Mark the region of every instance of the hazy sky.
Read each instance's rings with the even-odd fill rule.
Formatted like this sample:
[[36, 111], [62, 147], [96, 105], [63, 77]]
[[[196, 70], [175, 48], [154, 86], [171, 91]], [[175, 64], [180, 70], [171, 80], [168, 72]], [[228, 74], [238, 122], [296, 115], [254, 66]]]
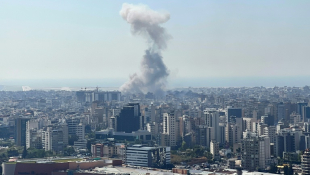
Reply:
[[119, 12], [124, 2], [135, 4], [143, 3], [155, 10], [170, 12], [171, 18], [164, 26], [173, 39], [169, 40], [167, 49], [163, 53], [163, 59], [171, 73], [170, 78], [234, 77], [297, 76], [309, 76], [310, 54], [310, 1], [280, 1], [273, 0], [246, 1], [216, 0], [211, 1], [201, 0], [190, 1], [168, 0], [137, 1], [69, 0], [65, 1], [61, 0], [46, 1], [42, 0], [9, 0], [5, 1], [0, 0], [0, 79], [43, 79], [92, 78], [96, 79], [107, 78], [116, 78], [127, 79], [132, 73], [139, 72], [140, 62], [147, 44], [143, 38], [131, 35], [130, 26], [120, 17]]

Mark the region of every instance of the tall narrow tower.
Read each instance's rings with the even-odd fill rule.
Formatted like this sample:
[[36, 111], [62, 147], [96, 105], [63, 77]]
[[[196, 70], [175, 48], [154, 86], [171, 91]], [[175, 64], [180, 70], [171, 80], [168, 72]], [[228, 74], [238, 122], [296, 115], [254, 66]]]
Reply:
[[176, 146], [177, 138], [177, 130], [176, 119], [173, 111], [169, 113], [164, 113], [163, 116], [163, 134], [167, 134], [169, 138], [169, 146]]
[[211, 140], [216, 140], [216, 142], [220, 142], [221, 140], [220, 136], [219, 119], [219, 112], [214, 108], [208, 108], [204, 110], [204, 114], [206, 125], [210, 128], [211, 134], [210, 132], [211, 138]]

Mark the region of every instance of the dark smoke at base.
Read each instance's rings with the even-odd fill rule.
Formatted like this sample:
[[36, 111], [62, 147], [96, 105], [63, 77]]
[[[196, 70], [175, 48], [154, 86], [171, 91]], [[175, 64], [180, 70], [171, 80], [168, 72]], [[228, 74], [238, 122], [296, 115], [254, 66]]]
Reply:
[[169, 72], [163, 62], [162, 57], [159, 53], [154, 52], [150, 49], [149, 49], [145, 51], [145, 54], [141, 63], [141, 75], [135, 74], [131, 76], [129, 81], [122, 85], [121, 89], [123, 92], [138, 93], [144, 93], [151, 92], [160, 95], [164, 93], [164, 91], [167, 79]]
[[135, 5], [124, 3], [120, 12], [120, 14], [131, 26], [131, 31], [133, 35], [141, 35], [146, 38], [149, 43], [149, 49], [146, 50], [140, 66], [141, 71], [140, 75], [136, 73], [130, 76], [130, 80], [121, 86], [120, 91], [127, 93], [144, 93], [151, 92], [157, 95], [162, 95], [166, 86], [167, 80], [168, 75], [169, 77], [169, 72], [162, 59], [161, 51], [166, 48], [166, 41], [172, 37], [166, 33], [165, 29], [159, 25], [166, 22], [170, 19], [170, 15], [167, 13], [162, 13], [151, 10], [147, 6], [143, 5]]

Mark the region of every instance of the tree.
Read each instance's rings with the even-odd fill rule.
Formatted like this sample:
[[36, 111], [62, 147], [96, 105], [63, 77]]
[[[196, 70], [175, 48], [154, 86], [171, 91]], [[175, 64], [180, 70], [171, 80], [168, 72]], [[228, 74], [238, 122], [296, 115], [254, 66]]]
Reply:
[[53, 156], [53, 152], [51, 151], [46, 151], [45, 154], [46, 157], [49, 157]]
[[207, 158], [208, 162], [211, 162], [213, 158], [213, 155], [209, 152], [205, 152], [205, 157]]
[[9, 148], [7, 151], [7, 156], [9, 157], [18, 156], [19, 154], [18, 150], [14, 147], [13, 148]]
[[187, 142], [183, 141], [181, 146], [180, 149], [182, 151], [184, 151], [188, 148], [186, 143]]
[[27, 150], [27, 154], [26, 158], [43, 158], [47, 155], [46, 154], [45, 150], [41, 149], [32, 148], [28, 148]]
[[96, 143], [96, 139], [92, 138], [94, 139], [89, 139], [87, 140], [87, 144], [86, 145], [88, 150], [91, 150], [91, 145]]
[[85, 126], [85, 132], [86, 134], [91, 133], [91, 126], [92, 125], [88, 124], [86, 125]]
[[192, 157], [202, 157], [204, 155], [204, 151], [206, 151], [200, 146], [198, 146], [194, 148], [192, 153]]
[[74, 145], [74, 142], [78, 140], [78, 136], [76, 135], [70, 135], [69, 138], [68, 143], [69, 141], [69, 145]]
[[278, 165], [284, 164], [284, 159], [280, 158], [278, 158]]
[[88, 139], [95, 139], [96, 135], [95, 137], [95, 132], [91, 132], [87, 134], [86, 137]]
[[[7, 161], [7, 157], [5, 153], [2, 153], [0, 156], [0, 164], [2, 164], [2, 162], [6, 162]], [[0, 174], [2, 174], [2, 166], [0, 166]]]
[[2, 153], [0, 156], [0, 163], [3, 162], [5, 162], [7, 159], [7, 157], [5, 153]]
[[70, 156], [74, 154], [75, 152], [74, 148], [72, 147], [68, 147], [64, 149], [64, 155], [66, 156]]
[[276, 174], [278, 171], [278, 169], [276, 165], [275, 164], [273, 164], [271, 165], [270, 166], [269, 174], [270, 173]]
[[28, 153], [25, 145], [24, 148], [24, 149], [22, 153], [22, 158], [26, 158]]

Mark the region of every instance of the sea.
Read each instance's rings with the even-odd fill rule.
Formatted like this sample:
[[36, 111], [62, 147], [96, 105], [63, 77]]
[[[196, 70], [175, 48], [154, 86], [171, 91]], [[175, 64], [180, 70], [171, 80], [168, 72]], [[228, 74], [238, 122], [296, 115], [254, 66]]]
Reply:
[[[222, 77], [200, 78], [195, 77], [191, 78], [169, 78], [166, 82], [166, 90], [177, 88], [198, 87], [258, 87], [262, 86], [267, 87], [276, 87], [274, 86], [282, 87], [286, 86], [293, 87], [299, 87], [310, 86], [310, 76], [297, 76], [293, 77]], [[118, 90], [128, 79], [116, 78], [118, 79], [21, 79], [0, 79], [0, 91], [11, 91], [44, 90], [64, 90], [75, 91], [83, 89], [94, 89], [98, 87], [101, 90]]]

